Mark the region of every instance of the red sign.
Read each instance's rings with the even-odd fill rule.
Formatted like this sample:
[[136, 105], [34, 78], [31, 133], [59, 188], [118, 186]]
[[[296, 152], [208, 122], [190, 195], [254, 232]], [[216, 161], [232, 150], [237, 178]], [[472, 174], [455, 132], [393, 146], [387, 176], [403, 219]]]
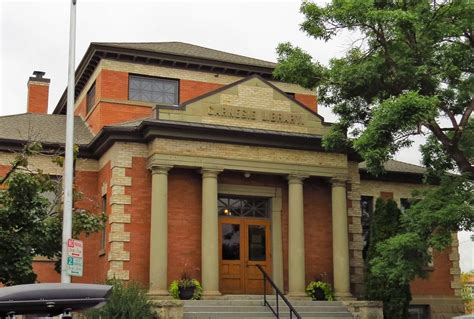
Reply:
[[68, 239], [67, 246], [67, 252], [68, 256], [79, 258], [83, 258], [83, 242], [79, 240], [72, 239]]

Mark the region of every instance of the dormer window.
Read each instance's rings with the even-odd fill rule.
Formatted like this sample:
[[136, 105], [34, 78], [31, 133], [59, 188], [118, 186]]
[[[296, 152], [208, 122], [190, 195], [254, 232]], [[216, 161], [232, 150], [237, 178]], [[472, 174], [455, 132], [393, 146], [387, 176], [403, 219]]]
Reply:
[[130, 75], [129, 80], [129, 100], [133, 100], [156, 103], [157, 104], [174, 105], [178, 105], [179, 101], [178, 95], [179, 85], [179, 81], [177, 80], [142, 76], [134, 75]]

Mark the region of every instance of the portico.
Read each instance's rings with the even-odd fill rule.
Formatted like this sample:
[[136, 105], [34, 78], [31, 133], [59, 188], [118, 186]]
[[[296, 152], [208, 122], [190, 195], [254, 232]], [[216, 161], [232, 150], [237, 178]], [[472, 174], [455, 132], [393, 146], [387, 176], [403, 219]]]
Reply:
[[[156, 139], [152, 144], [152, 154], [149, 160], [149, 166], [152, 176], [152, 226], [150, 252], [150, 289], [152, 293], [166, 293], [167, 283], [170, 279], [166, 278], [166, 269], [169, 267], [166, 256], [170, 253], [167, 249], [167, 231], [163, 225], [167, 225], [167, 207], [164, 203], [167, 196], [167, 187], [168, 171], [174, 167], [183, 167], [200, 171], [202, 180], [202, 216], [201, 279], [205, 295], [219, 295], [219, 236], [217, 202], [219, 192], [223, 191], [227, 194], [243, 195], [248, 194], [268, 196], [272, 201], [272, 274], [276, 282], [283, 286], [283, 272], [281, 216], [281, 197], [279, 205], [274, 194], [281, 190], [258, 189], [249, 185], [247, 192], [244, 184], [233, 188], [219, 182], [219, 174], [224, 171], [233, 171], [275, 175], [279, 175], [287, 179], [287, 189], [283, 190], [288, 193], [288, 209], [289, 213], [288, 228], [288, 294], [295, 296], [304, 295], [306, 281], [305, 277], [304, 190], [305, 179], [314, 176], [321, 177], [332, 183], [333, 267], [335, 292], [340, 297], [350, 297], [349, 268], [349, 250], [347, 224], [347, 219], [345, 175], [347, 168], [342, 167], [328, 167], [290, 164], [283, 161], [265, 165], [261, 162], [249, 160], [168, 154], [162, 154], [167, 151], [161, 147], [165, 141]], [[187, 142], [175, 140], [176, 146]], [[205, 143], [201, 144], [200, 150], [205, 151]], [[208, 147], [218, 147], [208, 142]], [[274, 150], [277, 156], [279, 150]], [[174, 147], [175, 152], [180, 148]], [[265, 171], [262, 167], [269, 167]]]

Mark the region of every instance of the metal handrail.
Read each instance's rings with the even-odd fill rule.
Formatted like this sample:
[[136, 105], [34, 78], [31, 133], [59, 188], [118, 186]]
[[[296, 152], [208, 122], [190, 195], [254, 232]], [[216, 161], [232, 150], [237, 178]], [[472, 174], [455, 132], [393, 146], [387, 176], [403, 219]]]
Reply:
[[[264, 305], [269, 307], [270, 309], [276, 317], [276, 318], [280, 318], [279, 303], [279, 296], [283, 300], [289, 309], [290, 311], [290, 319], [294, 318], [293, 317], [293, 313], [295, 318], [300, 319], [302, 318], [294, 308], [288, 300], [276, 285], [270, 277], [265, 271], [261, 265], [256, 265], [258, 269], [259, 269], [263, 276], [264, 284]], [[275, 291], [276, 303], [276, 309], [273, 308], [267, 300], [266, 291], [266, 281], [268, 280], [272, 287]]]

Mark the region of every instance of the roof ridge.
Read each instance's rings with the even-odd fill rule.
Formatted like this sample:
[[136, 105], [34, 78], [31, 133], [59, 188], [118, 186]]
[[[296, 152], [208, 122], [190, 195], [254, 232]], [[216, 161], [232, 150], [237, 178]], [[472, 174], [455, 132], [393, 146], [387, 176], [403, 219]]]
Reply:
[[[143, 42], [91, 42], [91, 44], [104, 45], [121, 45], [119, 44], [127, 45], [140, 44], [151, 44], [149, 45], [158, 44], [180, 44], [192, 46], [207, 50], [211, 50], [219, 53], [228, 54], [249, 59], [251, 59], [268, 63], [276, 64], [278, 63], [274, 61], [270, 61], [258, 58], [248, 56], [241, 54], [225, 51], [204, 46], [192, 43], [180, 41], [160, 41], [156, 42], [150, 41]], [[182, 53], [184, 56], [188, 54]]]
[[409, 165], [420, 168], [426, 168], [423, 166], [414, 164], [398, 160], [392, 159], [388, 160], [391, 161], [396, 162], [404, 164]]

